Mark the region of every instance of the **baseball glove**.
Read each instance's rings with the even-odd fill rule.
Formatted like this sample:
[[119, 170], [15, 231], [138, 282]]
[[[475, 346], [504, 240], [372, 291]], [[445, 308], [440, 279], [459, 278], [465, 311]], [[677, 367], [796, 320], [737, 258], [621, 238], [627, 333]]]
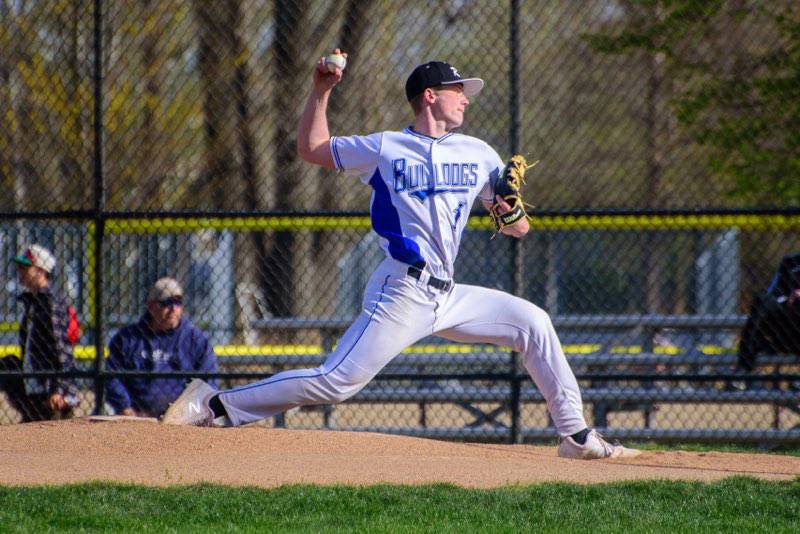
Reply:
[[500, 213], [501, 207], [496, 198], [490, 210], [490, 214], [496, 227], [495, 235], [503, 230], [507, 226], [512, 225], [527, 215], [525, 209], [526, 204], [522, 198], [520, 190], [524, 182], [525, 172], [539, 162], [538, 160], [529, 165], [523, 155], [513, 155], [496, 178], [494, 185], [494, 193], [502, 198], [510, 205], [511, 209], [504, 213]]

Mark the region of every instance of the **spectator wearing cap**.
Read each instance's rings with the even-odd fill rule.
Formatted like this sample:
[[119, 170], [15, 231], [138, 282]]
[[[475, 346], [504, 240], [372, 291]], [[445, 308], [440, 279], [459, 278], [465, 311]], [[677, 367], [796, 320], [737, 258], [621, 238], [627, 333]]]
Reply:
[[[19, 335], [21, 352], [20, 357], [10, 356], [0, 359], [0, 370], [24, 372], [47, 371], [67, 371], [75, 369], [75, 362], [72, 347], [67, 335], [69, 320], [68, 307], [64, 298], [52, 288], [50, 277], [56, 265], [56, 259], [49, 250], [34, 243], [22, 253], [11, 260], [17, 264], [18, 279], [25, 290], [17, 297], [23, 306]], [[0, 389], [5, 391], [11, 404], [20, 414], [23, 422], [69, 418], [78, 402], [77, 391], [73, 380], [60, 377], [34, 377], [24, 378], [11, 376], [0, 380]]]
[[[158, 280], [149, 291], [145, 307], [145, 312], [138, 322], [124, 327], [111, 340], [107, 369], [111, 371], [136, 371], [159, 372], [192, 371], [211, 372], [217, 371], [217, 359], [212, 347], [205, 334], [184, 315], [183, 290], [177, 279], [166, 277]], [[107, 385], [107, 399], [118, 415], [157, 417], [180, 395], [188, 382], [188, 378], [170, 378], [128, 377], [111, 379]]]

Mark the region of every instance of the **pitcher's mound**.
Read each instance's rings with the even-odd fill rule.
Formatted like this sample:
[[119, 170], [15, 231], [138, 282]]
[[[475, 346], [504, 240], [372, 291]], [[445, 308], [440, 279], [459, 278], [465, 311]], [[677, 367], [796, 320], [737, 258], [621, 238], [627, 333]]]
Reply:
[[765, 479], [790, 480], [800, 475], [800, 457], [755, 454], [674, 452], [647, 452], [631, 460], [582, 461], [558, 459], [555, 447], [456, 443], [398, 436], [347, 432], [286, 430], [255, 427], [221, 429], [170, 426], [151, 421], [113, 419], [113, 424], [87, 418], [5, 426], [0, 433], [0, 485], [62, 484], [100, 480], [151, 485], [191, 484], [201, 482], [269, 487], [296, 483], [369, 485], [379, 483], [408, 484], [449, 483], [470, 488], [548, 482], [594, 483], [638, 479], [679, 479], [709, 481], [735, 475], [746, 475]]

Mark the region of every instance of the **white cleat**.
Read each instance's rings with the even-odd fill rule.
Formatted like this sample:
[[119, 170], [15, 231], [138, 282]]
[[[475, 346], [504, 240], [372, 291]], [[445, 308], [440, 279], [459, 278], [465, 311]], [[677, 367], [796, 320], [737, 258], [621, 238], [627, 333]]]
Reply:
[[564, 458], [590, 460], [594, 459], [613, 458], [632, 458], [640, 455], [641, 451], [634, 449], [624, 447], [618, 444], [610, 444], [597, 432], [593, 428], [587, 436], [585, 444], [581, 445], [570, 437], [562, 438], [561, 442], [558, 448], [558, 456]]
[[210, 426], [219, 428], [223, 428], [230, 427], [234, 426], [229, 417], [227, 416], [221, 416], [213, 419]]
[[212, 426], [214, 421], [214, 415], [209, 406], [209, 400], [217, 391], [201, 379], [193, 379], [178, 398], [173, 402], [161, 418], [161, 423], [175, 425], [206, 426]]

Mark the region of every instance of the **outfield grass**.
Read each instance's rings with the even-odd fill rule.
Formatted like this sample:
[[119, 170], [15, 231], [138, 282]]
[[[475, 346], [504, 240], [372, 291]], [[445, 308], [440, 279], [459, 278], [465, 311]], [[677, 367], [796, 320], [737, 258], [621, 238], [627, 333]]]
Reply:
[[350, 487], [287, 486], [271, 490], [200, 485], [184, 487], [154, 488], [104, 484], [19, 488], [0, 487], [0, 532], [92, 531], [167, 532], [386, 532], [585, 532], [800, 532], [800, 479], [790, 482], [768, 482], [747, 478], [734, 478], [711, 484], [658, 481], [585, 486], [557, 484], [512, 487], [490, 490], [469, 490], [446, 485]]

